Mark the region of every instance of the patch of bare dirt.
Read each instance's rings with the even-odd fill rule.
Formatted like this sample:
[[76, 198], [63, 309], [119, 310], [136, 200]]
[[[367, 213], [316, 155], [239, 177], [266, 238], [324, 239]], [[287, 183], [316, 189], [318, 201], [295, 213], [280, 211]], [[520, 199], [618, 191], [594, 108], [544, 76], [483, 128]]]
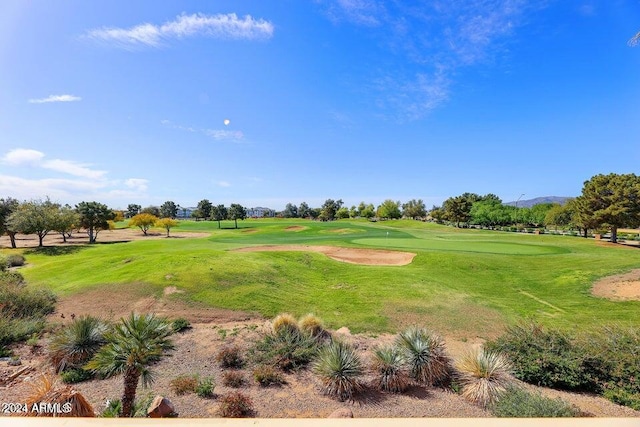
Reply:
[[616, 300], [633, 300], [640, 301], [640, 269], [635, 269], [630, 272], [623, 274], [606, 277], [596, 282], [592, 288], [592, 293], [596, 296]]
[[286, 231], [288, 231], [295, 232], [304, 230], [308, 228], [309, 227], [301, 226], [289, 226], [284, 229]]
[[237, 249], [234, 251], [244, 252], [267, 251], [303, 251], [323, 253], [330, 258], [335, 260], [355, 264], [380, 266], [382, 265], [391, 266], [409, 265], [417, 254], [414, 253], [374, 249], [348, 248], [341, 247], [327, 246], [295, 245], [267, 245], [265, 246], [256, 246]]
[[[128, 228], [126, 229], [120, 229], [100, 231], [96, 239], [96, 243], [105, 243], [126, 242], [140, 240], [160, 239], [167, 238], [166, 232], [159, 232], [155, 230], [148, 231], [146, 236], [139, 229]], [[43, 246], [62, 246], [84, 244], [89, 244], [88, 236], [85, 232], [72, 233], [72, 237], [67, 237], [66, 244], [60, 234], [48, 234], [43, 240]], [[24, 235], [18, 234], [16, 237], [16, 245], [18, 248], [33, 247], [37, 247], [39, 243], [37, 235]], [[168, 238], [178, 239], [183, 238], [198, 238], [210, 236], [210, 233], [184, 232], [175, 232], [173, 230]], [[0, 236], [0, 247], [11, 248], [10, 241], [8, 236]]]

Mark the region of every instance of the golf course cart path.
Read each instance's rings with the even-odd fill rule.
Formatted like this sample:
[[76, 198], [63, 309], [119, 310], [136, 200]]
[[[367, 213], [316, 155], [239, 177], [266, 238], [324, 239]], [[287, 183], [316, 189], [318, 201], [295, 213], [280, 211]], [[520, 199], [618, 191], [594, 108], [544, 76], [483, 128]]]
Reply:
[[633, 300], [640, 301], [640, 269], [636, 269], [624, 274], [615, 275], [603, 278], [596, 282], [592, 288], [592, 293], [596, 296], [613, 300]]
[[415, 253], [375, 249], [370, 249], [350, 248], [331, 246], [291, 245], [266, 245], [241, 248], [234, 250], [240, 252], [273, 251], [302, 251], [323, 253], [330, 258], [339, 261], [353, 264], [379, 266], [400, 266], [410, 264], [416, 255]]

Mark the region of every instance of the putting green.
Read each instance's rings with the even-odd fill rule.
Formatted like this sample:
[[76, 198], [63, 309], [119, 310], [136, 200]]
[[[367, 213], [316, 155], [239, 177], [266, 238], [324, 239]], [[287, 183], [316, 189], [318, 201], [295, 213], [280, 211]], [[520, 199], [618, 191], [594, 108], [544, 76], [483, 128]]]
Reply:
[[567, 248], [546, 245], [480, 240], [446, 240], [424, 239], [372, 238], [363, 238], [353, 240], [352, 242], [360, 245], [373, 246], [381, 248], [395, 248], [425, 250], [468, 252], [487, 253], [517, 255], [542, 255], [564, 253], [570, 252]]

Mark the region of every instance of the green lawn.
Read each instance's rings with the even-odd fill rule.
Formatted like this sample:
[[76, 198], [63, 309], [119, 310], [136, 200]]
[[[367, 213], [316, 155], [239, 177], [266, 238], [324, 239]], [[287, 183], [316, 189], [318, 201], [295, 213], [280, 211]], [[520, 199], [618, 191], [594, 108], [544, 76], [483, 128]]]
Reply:
[[[160, 296], [165, 285], [176, 286], [185, 292], [171, 296], [205, 303], [214, 306], [258, 312], [268, 317], [284, 311], [297, 315], [315, 312], [331, 327], [347, 326], [354, 331], [395, 331], [408, 324], [419, 323], [442, 332], [464, 337], [496, 335], [505, 324], [524, 318], [535, 318], [546, 324], [580, 329], [613, 321], [640, 326], [640, 302], [614, 302], [593, 297], [589, 291], [594, 279], [640, 267], [640, 250], [598, 246], [595, 241], [566, 236], [534, 235], [457, 229], [413, 221], [390, 221], [377, 223], [355, 220], [344, 220], [326, 223], [303, 220], [265, 220], [241, 220], [236, 231], [232, 221], [223, 221], [221, 230], [216, 222], [183, 222], [174, 231], [211, 232], [210, 237], [190, 239], [162, 239], [113, 244], [99, 244], [60, 254], [38, 251], [25, 251], [30, 267], [22, 270], [30, 285], [47, 287], [64, 296], [90, 288], [118, 284], [144, 285]], [[408, 266], [361, 266], [334, 261], [321, 254], [297, 252], [234, 252], [228, 249], [265, 244], [314, 244], [403, 250], [418, 253]]]

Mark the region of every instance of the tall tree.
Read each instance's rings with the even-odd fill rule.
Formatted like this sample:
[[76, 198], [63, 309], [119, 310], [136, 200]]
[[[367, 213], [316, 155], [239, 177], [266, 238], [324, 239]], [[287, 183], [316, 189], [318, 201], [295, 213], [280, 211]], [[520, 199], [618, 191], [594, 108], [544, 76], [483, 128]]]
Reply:
[[211, 216], [212, 203], [207, 199], [203, 199], [198, 203], [197, 207], [197, 211], [199, 211], [200, 217], [206, 219], [210, 218]]
[[226, 207], [222, 204], [216, 206], [212, 206], [211, 213], [211, 219], [218, 222], [218, 227], [220, 230], [221, 226], [221, 221], [227, 218], [228, 216], [228, 211]]
[[285, 218], [297, 218], [298, 216], [298, 209], [296, 205], [295, 204], [287, 203], [284, 210], [283, 209], [282, 216]]
[[80, 220], [78, 213], [68, 205], [65, 205], [58, 210], [55, 218], [54, 225], [52, 228], [55, 231], [61, 234], [65, 243], [66, 243], [67, 236], [70, 236], [73, 229], [79, 228]]
[[170, 218], [175, 219], [177, 215], [178, 211], [178, 206], [172, 201], [165, 201], [160, 207], [160, 217], [163, 218]]
[[131, 417], [138, 384], [141, 378], [143, 387], [149, 386], [154, 380], [149, 366], [161, 359], [165, 352], [174, 348], [169, 336], [174, 332], [169, 322], [152, 314], [140, 315], [132, 313], [128, 318], [124, 318], [109, 331], [105, 335], [106, 343], [85, 367], [106, 377], [111, 377], [117, 375], [123, 375], [124, 387], [122, 398], [122, 417]]
[[547, 212], [545, 216], [544, 223], [546, 227], [555, 226], [556, 231], [560, 227], [567, 227], [571, 224], [573, 213], [572, 206], [569, 202], [562, 205], [555, 203]]
[[617, 228], [628, 227], [636, 227], [640, 225], [640, 178], [633, 173], [620, 175], [612, 173], [607, 175], [600, 174], [594, 176], [589, 180], [585, 182], [580, 196], [576, 198], [576, 207], [579, 215], [599, 226], [609, 228], [611, 232], [611, 242], [617, 243]]
[[37, 234], [39, 241], [39, 247], [43, 247], [43, 239], [55, 226], [56, 216], [58, 211], [59, 205], [55, 204], [48, 200], [33, 200], [20, 204], [9, 217], [7, 221], [9, 228], [23, 234]]
[[129, 204], [127, 208], [126, 215], [127, 218], [130, 218], [140, 213], [142, 209], [141, 205], [135, 204]]
[[165, 229], [167, 233], [166, 237], [170, 237], [170, 229], [179, 225], [179, 223], [177, 220], [170, 218], [162, 218], [157, 220], [155, 224], [156, 226], [161, 227]]
[[242, 220], [246, 219], [246, 210], [242, 205], [238, 204], [231, 204], [229, 209], [228, 212], [228, 218], [235, 221], [235, 228], [238, 229], [237, 222], [238, 219]]
[[426, 210], [425, 203], [420, 199], [417, 200], [413, 199], [402, 205], [403, 212], [403, 216], [408, 218], [417, 219], [422, 218], [426, 216]]
[[160, 216], [160, 208], [157, 206], [150, 205], [140, 210], [141, 215], [142, 213], [152, 215], [158, 217]]
[[397, 219], [401, 218], [400, 203], [399, 201], [395, 202], [390, 199], [383, 201], [379, 206], [377, 210], [377, 216], [382, 219]]
[[301, 218], [306, 218], [310, 216], [310, 209], [307, 203], [305, 202], [301, 202], [298, 208], [298, 216]]
[[375, 208], [373, 204], [368, 204], [360, 211], [360, 215], [361, 217], [369, 219], [374, 217], [376, 213]]
[[324, 221], [330, 221], [334, 220], [337, 212], [342, 206], [343, 202], [341, 199], [335, 201], [332, 199], [327, 199], [322, 206], [321, 211], [319, 218]]
[[12, 230], [10, 226], [7, 222], [10, 215], [18, 208], [19, 204], [18, 200], [9, 197], [5, 199], [0, 199], [0, 236], [6, 233], [10, 239], [11, 247], [15, 249], [16, 247], [15, 235], [17, 234], [17, 230]]
[[83, 201], [76, 205], [76, 211], [78, 212], [80, 220], [79, 225], [85, 229], [89, 237], [89, 243], [95, 243], [99, 231], [109, 229], [109, 221], [113, 219], [115, 216], [112, 210], [105, 205], [95, 201], [89, 202], [85, 202]]
[[455, 197], [451, 197], [443, 203], [444, 218], [448, 221], [455, 223], [459, 229], [461, 222], [468, 222], [472, 216], [470, 214], [473, 203], [470, 198], [465, 197], [465, 194]]

